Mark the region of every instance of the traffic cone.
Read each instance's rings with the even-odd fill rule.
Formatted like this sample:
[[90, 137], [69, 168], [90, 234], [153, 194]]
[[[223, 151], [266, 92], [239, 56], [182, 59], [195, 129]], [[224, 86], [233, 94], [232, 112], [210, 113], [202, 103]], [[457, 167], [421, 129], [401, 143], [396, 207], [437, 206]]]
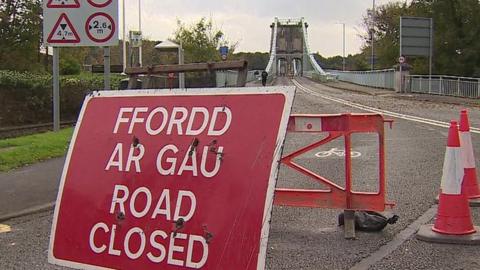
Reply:
[[437, 217], [434, 224], [422, 225], [417, 233], [417, 238], [424, 241], [457, 244], [480, 244], [480, 228], [473, 226], [467, 196], [462, 191], [462, 184], [464, 177], [464, 171], [462, 153], [460, 147], [460, 140], [457, 122], [452, 120], [449, 129], [447, 147], [444, 160], [443, 171], [441, 182], [441, 192], [439, 198]]
[[470, 206], [480, 206], [480, 190], [478, 186], [475, 160], [471, 138], [469, 122], [467, 110], [462, 110], [460, 115], [459, 132], [463, 159], [464, 165], [464, 177], [462, 185], [462, 193], [466, 194], [469, 200]]

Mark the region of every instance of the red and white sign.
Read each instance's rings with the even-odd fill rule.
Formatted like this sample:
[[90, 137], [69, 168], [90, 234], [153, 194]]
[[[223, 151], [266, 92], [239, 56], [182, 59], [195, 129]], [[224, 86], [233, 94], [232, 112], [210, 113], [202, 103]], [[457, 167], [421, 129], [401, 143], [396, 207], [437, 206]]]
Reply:
[[405, 59], [406, 60], [404, 56], [400, 56], [398, 60], [400, 64], [401, 62], [401, 64], [405, 63]]
[[49, 0], [47, 4], [47, 8], [79, 8], [80, 6], [79, 1], [77, 0]]
[[80, 39], [73, 25], [69, 19], [66, 14], [61, 14], [57, 22], [53, 28], [53, 29], [49, 35], [47, 41], [50, 43], [79, 43]]
[[89, 4], [93, 6], [98, 8], [102, 8], [108, 6], [110, 3], [111, 5], [112, 0], [87, 0]]
[[[118, 23], [118, 1], [108, 0], [90, 0], [86, 1], [72, 0], [44, 0], [43, 8], [44, 16], [43, 24], [45, 45], [54, 47], [77, 46], [114, 46], [118, 44], [118, 30], [116, 26]], [[68, 27], [67, 31], [61, 27], [63, 26]], [[68, 23], [64, 22], [68, 20]]]
[[87, 19], [86, 23], [85, 28], [87, 35], [92, 41], [101, 43], [107, 41], [112, 37], [115, 32], [115, 24], [113, 18], [105, 13], [100, 12], [93, 14]]
[[295, 87], [264, 87], [266, 88], [202, 89], [185, 91], [177, 90], [147, 90], [95, 92], [86, 98], [72, 140], [63, 172], [55, 211], [49, 250], [49, 262], [79, 269], [247, 269], [264, 269], [268, 234], [278, 164], [295, 91]]

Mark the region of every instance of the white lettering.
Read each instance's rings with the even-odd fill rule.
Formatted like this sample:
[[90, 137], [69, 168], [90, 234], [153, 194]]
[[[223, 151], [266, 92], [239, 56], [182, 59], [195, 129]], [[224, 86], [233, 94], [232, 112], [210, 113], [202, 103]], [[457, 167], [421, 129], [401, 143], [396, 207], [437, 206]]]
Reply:
[[[140, 257], [143, 253], [145, 248], [146, 242], [146, 238], [144, 232], [139, 228], [137, 227], [133, 227], [135, 228], [130, 229], [127, 233], [124, 240], [124, 246], [125, 254], [131, 259], [136, 259]], [[139, 235], [140, 237], [140, 247], [138, 248], [137, 252], [133, 253], [130, 249], [130, 244], [129, 246], [130, 241], [130, 237], [135, 233]]]
[[110, 238], [108, 254], [118, 256], [120, 256], [121, 253], [120, 250], [118, 250], [114, 249], [115, 236], [117, 228], [116, 229], [116, 225], [112, 225], [112, 228]]
[[[178, 172], [178, 175], [182, 175], [183, 172], [189, 170], [187, 171], [192, 171], [193, 176], [198, 176], [197, 167], [196, 148], [191, 151], [191, 155], [187, 151], [187, 154], [185, 156]], [[187, 165], [189, 159], [191, 159], [192, 163], [191, 165]]]
[[206, 161], [209, 151], [209, 147], [205, 145], [202, 156], [201, 165], [200, 167], [202, 175], [208, 178], [210, 178], [216, 175], [219, 172], [221, 160], [217, 155], [221, 155], [223, 152], [223, 148], [222, 146], [218, 147], [218, 153], [216, 154], [215, 159], [215, 164], [214, 169], [210, 172], [207, 171], [206, 166]]
[[[113, 194], [111, 206], [110, 210], [110, 214], [114, 214], [116, 206], [116, 204], [119, 204], [120, 212], [123, 212], [121, 213], [125, 214], [125, 209], [124, 205], [129, 195], [129, 191], [127, 187], [122, 185], [115, 185]], [[122, 191], [123, 193], [123, 197], [121, 198], [119, 198], [119, 191]]]
[[[149, 135], [158, 135], [165, 127], [167, 122], [168, 114], [167, 110], [165, 108], [161, 107], [158, 107], [153, 110], [152, 110], [148, 116], [146, 123], [146, 130]], [[162, 117], [162, 121], [160, 125], [157, 129], [152, 129], [151, 122], [154, 116], [159, 112], [163, 115]]]
[[98, 254], [103, 252], [106, 248], [106, 245], [104, 244], [99, 247], [97, 246], [96, 245], [94, 240], [96, 231], [99, 229], [103, 229], [104, 232], [108, 234], [109, 230], [108, 226], [104, 223], [101, 222], [94, 225], [91, 230], [89, 240], [90, 247], [92, 250], [94, 252]]
[[[187, 251], [186, 266], [186, 267], [195, 268], [197, 269], [202, 267], [206, 262], [208, 257], [208, 246], [206, 242], [204, 237], [196, 235], [190, 235], [188, 243]], [[196, 242], [202, 243], [202, 247], [203, 251], [202, 256], [199, 262], [193, 262], [192, 259], [194, 244]]]
[[[174, 216], [175, 221], [181, 218], [183, 218], [185, 222], [191, 219], [194, 213], [195, 213], [196, 203], [196, 199], [194, 194], [190, 191], [188, 191], [180, 190], [178, 194]], [[187, 215], [185, 216], [180, 216], [180, 212], [182, 207], [183, 197], [187, 197], [190, 198], [191, 203], [189, 211]]]
[[[211, 136], [219, 136], [224, 134], [228, 129], [231, 123], [232, 119], [232, 115], [231, 111], [228, 107], [224, 106], [226, 107], [215, 107], [213, 113], [212, 112], [212, 117], [208, 131], [208, 135]], [[224, 125], [222, 129], [218, 130], [214, 130], [217, 119], [217, 117], [219, 113], [224, 113], [226, 117], [225, 125]]]
[[[195, 107], [193, 108], [192, 108], [190, 117], [188, 123], [185, 135], [191, 135], [193, 136], [201, 134], [207, 126], [209, 118], [209, 113], [207, 109], [203, 107]], [[197, 113], [199, 113], [203, 114], [203, 121], [201, 125], [197, 130], [193, 130], [193, 126], [195, 118]]]
[[156, 164], [157, 170], [160, 174], [165, 176], [168, 175], [172, 175], [175, 173], [176, 159], [171, 157], [167, 158], [166, 162], [172, 165], [167, 169], [162, 168], [162, 158], [165, 153], [165, 152], [169, 150], [173, 152], [174, 154], [178, 152], [178, 148], [174, 145], [170, 144], [171, 145], [167, 145], [161, 149], [157, 157]]
[[120, 123], [128, 123], [129, 119], [130, 118], [123, 118], [123, 114], [126, 113], [130, 113], [132, 112], [134, 108], [132, 107], [128, 107], [126, 108], [120, 108], [117, 118], [113, 133], [116, 134], [118, 131]]
[[[170, 211], [171, 211], [170, 206], [170, 193], [168, 189], [164, 189], [157, 203], [157, 205], [153, 213], [151, 218], [154, 219], [158, 216], [156, 215], [165, 215], [166, 220], [171, 220], [171, 216]], [[161, 206], [163, 203], [164, 201], [165, 203], [165, 209], [162, 209]]]
[[[178, 135], [182, 135], [183, 133], [181, 124], [185, 121], [188, 115], [188, 110], [184, 107], [174, 107], [172, 111], [172, 112], [167, 130], [167, 135], [170, 135], [175, 124], [177, 127], [177, 133]], [[181, 114], [180, 118], [177, 118], [177, 113], [181, 113]]]
[[168, 238], [167, 237], [167, 235], [164, 231], [158, 230], [156, 230], [151, 234], [150, 239], [150, 243], [152, 247], [158, 249], [159, 252], [160, 250], [160, 255], [158, 256], [154, 256], [152, 252], [147, 253], [147, 256], [149, 260], [155, 263], [159, 263], [163, 261], [166, 255], [166, 251], [164, 246], [161, 244], [155, 241], [155, 239], [158, 235], [164, 239]]
[[144, 122], [144, 118], [138, 118], [138, 113], [144, 113], [148, 111], [148, 108], [146, 107], [136, 107], [134, 110], [133, 114], [132, 119], [129, 126], [128, 134], [131, 134], [133, 131], [134, 127], [136, 123], [142, 123]]
[[[134, 191], [130, 200], [130, 210], [133, 216], [137, 218], [141, 218], [145, 216], [149, 210], [151, 206], [152, 201], [152, 197], [150, 191], [145, 187], [140, 187]], [[137, 197], [140, 193], [144, 193], [146, 198], [146, 204], [144, 209], [140, 212], [139, 213], [135, 207], [135, 204]]]
[[175, 246], [175, 239], [187, 239], [187, 235], [182, 233], [178, 233], [175, 238], [172, 233], [170, 237], [170, 241], [168, 255], [167, 263], [172, 265], [183, 266], [183, 261], [181, 260], [175, 259], [173, 258], [174, 252], [184, 252], [184, 247], [182, 246]]
[[122, 143], [117, 143], [117, 144], [105, 168], [105, 170], [109, 170], [112, 167], [118, 167], [118, 171], [123, 171], [122, 158], [123, 160], [122, 150], [123, 146]]
[[[130, 149], [126, 165], [125, 170], [127, 172], [131, 171], [130, 170], [131, 165], [134, 161], [135, 166], [135, 170], [137, 173], [141, 172], [140, 161], [143, 157], [145, 152], [145, 149], [143, 145], [142, 144], [138, 144], [137, 147], [131, 146]], [[135, 149], [138, 149], [139, 151], [138, 155], [135, 155]]]

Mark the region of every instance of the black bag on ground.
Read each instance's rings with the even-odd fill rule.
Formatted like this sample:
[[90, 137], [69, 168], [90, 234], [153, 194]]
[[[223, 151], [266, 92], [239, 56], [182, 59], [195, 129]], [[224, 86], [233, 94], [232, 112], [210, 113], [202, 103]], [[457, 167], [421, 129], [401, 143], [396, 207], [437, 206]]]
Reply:
[[[374, 232], [383, 230], [387, 224], [392, 224], [396, 223], [399, 217], [397, 215], [393, 215], [389, 218], [377, 212], [371, 211], [355, 211], [354, 217], [355, 223], [355, 229], [361, 231]], [[338, 217], [338, 222], [339, 226], [344, 226], [344, 215], [342, 212]]]

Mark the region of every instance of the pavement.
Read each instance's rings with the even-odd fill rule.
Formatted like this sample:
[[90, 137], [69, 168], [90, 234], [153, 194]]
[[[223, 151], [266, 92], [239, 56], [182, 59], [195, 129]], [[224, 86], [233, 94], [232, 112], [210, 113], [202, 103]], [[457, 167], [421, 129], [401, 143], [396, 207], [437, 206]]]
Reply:
[[48, 160], [44, 162], [38, 163], [8, 172], [4, 172], [0, 173], [0, 188], [1, 192], [0, 201], [0, 221], [27, 214], [52, 208], [57, 196], [58, 188], [65, 157]]
[[[337, 226], [337, 216], [340, 210], [281, 207], [274, 206], [267, 252], [266, 269], [352, 269], [480, 269], [480, 249], [474, 246], [430, 244], [416, 240], [414, 236], [415, 229], [422, 224], [432, 222], [436, 211], [433, 201], [438, 193], [445, 150], [447, 129], [440, 126], [403, 119], [395, 118], [393, 129], [386, 129], [388, 199], [397, 202], [394, 212], [401, 217], [397, 224], [387, 226], [382, 232], [374, 233], [357, 232], [357, 240], [345, 240], [342, 228]], [[469, 108], [471, 126], [480, 127], [480, 110], [473, 102], [457, 103], [456, 99], [446, 98], [448, 102], [441, 102], [429, 96], [419, 99], [410, 96], [396, 95], [393, 91], [361, 88], [354, 91], [347, 91], [319, 84], [304, 78], [297, 78], [298, 83], [308, 88], [309, 92], [298, 89], [292, 113], [319, 113], [366, 112], [362, 110], [321, 98], [320, 94], [381, 109], [446, 122], [457, 117], [461, 108]], [[12, 232], [0, 234], [0, 269], [67, 269], [47, 264], [47, 251], [53, 211], [44, 211], [2, 221], [12, 227]], [[0, 203], [2, 207], [0, 216], [11, 215], [42, 204], [46, 204], [55, 201], [63, 159], [56, 159], [30, 166], [13, 172], [0, 174]], [[353, 150], [362, 154], [353, 161], [354, 187], [360, 191], [370, 191], [376, 189], [378, 159], [376, 153], [378, 138], [370, 134], [354, 134], [352, 140]], [[341, 141], [317, 149], [298, 158], [299, 163], [308, 167], [341, 185], [344, 176], [342, 158], [333, 156], [318, 158], [315, 153], [343, 145]], [[282, 166], [279, 174], [278, 187], [321, 188], [320, 184], [310, 181], [292, 170]], [[289, 153], [299, 147], [318, 139], [318, 135], [287, 134], [284, 153]], [[480, 153], [480, 134], [472, 134], [475, 153]], [[472, 208], [472, 216], [475, 224], [480, 224], [480, 210]], [[287, 78], [279, 78], [275, 83], [280, 85], [293, 84]]]

